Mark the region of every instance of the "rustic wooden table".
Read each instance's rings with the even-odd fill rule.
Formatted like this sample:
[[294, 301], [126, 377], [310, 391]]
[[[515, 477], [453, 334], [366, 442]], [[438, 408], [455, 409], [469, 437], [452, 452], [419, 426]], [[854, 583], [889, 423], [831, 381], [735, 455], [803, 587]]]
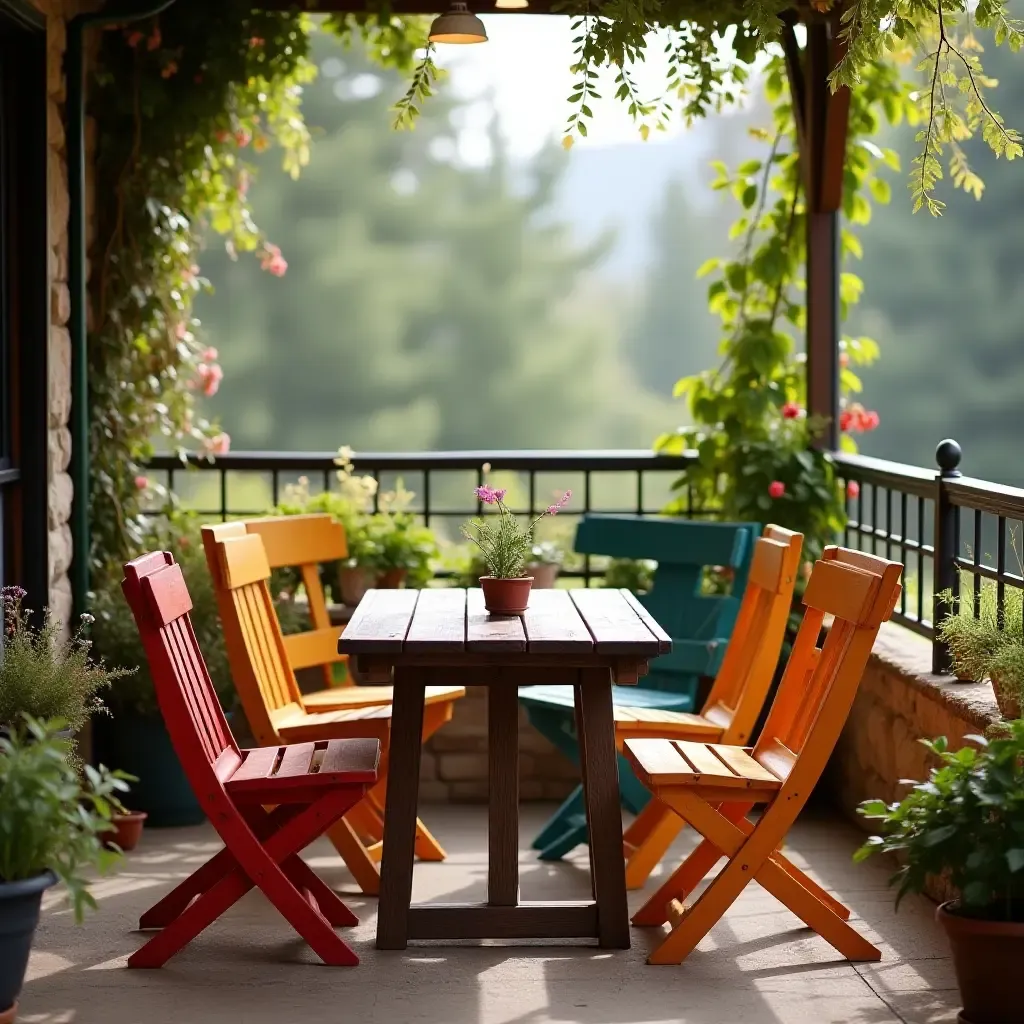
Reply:
[[[630, 945], [612, 707], [611, 683], [633, 684], [646, 673], [649, 660], [671, 649], [671, 640], [627, 590], [535, 590], [523, 616], [498, 617], [487, 614], [480, 589], [372, 590], [364, 597], [339, 641], [339, 651], [358, 658], [361, 676], [370, 683], [395, 682], [378, 920], [377, 947], [404, 950], [409, 939], [552, 938], [596, 937], [602, 947], [627, 949]], [[434, 683], [488, 686], [489, 794], [489, 871], [487, 903], [410, 906], [425, 686]], [[518, 685], [572, 683], [589, 829], [593, 901], [520, 903], [518, 871]]]

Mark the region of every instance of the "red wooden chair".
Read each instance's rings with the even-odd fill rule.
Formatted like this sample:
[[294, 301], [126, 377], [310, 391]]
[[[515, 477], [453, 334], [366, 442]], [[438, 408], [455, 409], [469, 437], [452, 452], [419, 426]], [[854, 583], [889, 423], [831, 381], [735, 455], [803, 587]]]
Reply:
[[122, 587], [140, 631], [167, 731], [197, 798], [226, 846], [143, 915], [140, 929], [163, 929], [128, 959], [128, 967], [160, 967], [256, 885], [327, 965], [357, 965], [356, 953], [334, 932], [335, 927], [359, 923], [347, 906], [297, 855], [341, 818], [376, 781], [380, 747], [376, 739], [345, 739], [238, 750], [213, 688], [190, 621], [191, 602], [180, 568], [169, 553], [155, 552], [127, 563]]

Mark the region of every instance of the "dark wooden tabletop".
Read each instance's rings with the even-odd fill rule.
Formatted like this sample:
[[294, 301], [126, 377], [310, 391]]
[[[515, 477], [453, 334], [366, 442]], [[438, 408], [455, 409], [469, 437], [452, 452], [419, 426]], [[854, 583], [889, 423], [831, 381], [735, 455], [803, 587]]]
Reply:
[[486, 611], [481, 589], [426, 589], [422, 590], [368, 590], [339, 639], [339, 653], [354, 655], [446, 655], [458, 653], [618, 657], [652, 659], [671, 649], [671, 640], [630, 591], [613, 589], [533, 590], [526, 612], [518, 616], [493, 616]]

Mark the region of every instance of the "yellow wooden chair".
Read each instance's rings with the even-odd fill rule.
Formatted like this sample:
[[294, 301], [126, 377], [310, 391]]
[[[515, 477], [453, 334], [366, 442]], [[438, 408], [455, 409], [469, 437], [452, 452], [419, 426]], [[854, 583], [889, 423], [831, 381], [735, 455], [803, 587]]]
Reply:
[[[382, 752], [377, 784], [328, 834], [364, 892], [372, 894], [379, 890], [381, 811], [386, 793], [387, 755], [391, 718], [391, 706], [340, 707], [333, 710], [308, 710], [287, 658], [286, 648], [269, 589], [271, 571], [260, 536], [247, 533], [243, 524], [227, 523], [202, 528], [204, 547], [214, 584], [234, 683], [250, 726], [259, 745], [359, 737], [378, 738]], [[454, 700], [464, 695], [463, 687], [435, 686], [427, 688], [423, 735], [424, 741], [452, 717]], [[421, 822], [417, 822], [416, 854], [423, 859], [444, 860], [444, 851]]]
[[[804, 597], [804, 617], [777, 694], [758, 742], [752, 749], [713, 743], [644, 738], [626, 740], [625, 752], [641, 781], [665, 804], [705, 838], [633, 918], [634, 925], [655, 926], [671, 921], [673, 929], [648, 959], [653, 964], [679, 964], [722, 917], [753, 878], [850, 960], [878, 960], [881, 953], [847, 923], [851, 912], [786, 858], [780, 847], [824, 769], [846, 721], [881, 623], [890, 617], [899, 595], [902, 564], [832, 546], [814, 566]], [[690, 907], [682, 903], [724, 855], [727, 863]], [[834, 617], [823, 647], [816, 646], [826, 615]], [[746, 817], [757, 804], [763, 807], [755, 824]]]
[[[616, 705], [614, 713], [617, 746], [621, 752], [628, 739], [649, 738], [700, 740], [742, 746], [749, 740], [766, 699], [779, 660], [801, 557], [803, 535], [769, 524], [755, 544], [748, 579], [732, 635], [715, 681], [700, 714]], [[627, 889], [641, 888], [683, 827], [683, 819], [654, 796], [624, 833]]]

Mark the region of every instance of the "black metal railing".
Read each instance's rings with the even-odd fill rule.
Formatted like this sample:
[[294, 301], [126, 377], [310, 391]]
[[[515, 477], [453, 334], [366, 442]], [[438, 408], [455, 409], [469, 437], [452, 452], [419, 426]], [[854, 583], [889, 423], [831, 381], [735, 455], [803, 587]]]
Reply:
[[[972, 588], [976, 615], [983, 585], [994, 586], [999, 617], [1005, 615], [1007, 587], [1024, 591], [1024, 577], [1017, 542], [1024, 524], [1024, 490], [961, 476], [959, 444], [947, 440], [938, 445], [934, 470], [861, 456], [834, 453], [838, 476], [848, 491], [844, 544], [904, 563], [904, 588], [893, 619], [933, 641], [933, 670], [944, 673], [949, 667], [948, 651], [936, 639], [935, 622], [944, 614], [939, 595], [947, 591], [959, 598], [964, 580]], [[692, 518], [714, 514], [696, 508], [689, 488], [674, 488], [691, 455], [667, 456], [644, 451], [543, 451], [353, 453], [353, 473], [373, 475], [381, 494], [401, 483], [416, 495], [409, 506], [446, 541], [458, 540], [457, 523], [481, 511], [472, 490], [482, 482], [488, 466], [491, 480], [509, 488], [510, 507], [524, 515], [535, 515], [568, 487], [574, 494], [561, 521], [567, 530], [586, 512], [657, 514], [672, 500], [679, 514]], [[149, 463], [149, 473], [199, 516], [216, 519], [261, 515], [278, 505], [304, 477], [311, 492], [337, 489], [335, 455], [326, 453], [238, 452], [216, 458], [157, 456]], [[587, 582], [602, 570], [600, 561], [588, 557], [565, 567], [562, 574]]]
[[[581, 515], [592, 512], [651, 514], [661, 511], [670, 500], [680, 500], [686, 517], [699, 517], [688, 488], [673, 489], [690, 456], [663, 456], [645, 450], [578, 451], [472, 451], [416, 453], [352, 453], [352, 473], [372, 476], [378, 483], [375, 506], [382, 495], [400, 484], [415, 495], [408, 507], [446, 541], [458, 541], [458, 524], [483, 509], [473, 491], [485, 478], [509, 489], [509, 508], [524, 515], [536, 515], [569, 488], [574, 493], [558, 523], [569, 531]], [[185, 462], [173, 455], [157, 455], [148, 464], [150, 477], [176, 495], [183, 506], [206, 518], [223, 519], [260, 515], [279, 505], [302, 480], [312, 493], [336, 490], [338, 466], [332, 453], [240, 452], [209, 459], [190, 455]], [[564, 567], [562, 574], [589, 582], [599, 573], [600, 561], [585, 557]]]

